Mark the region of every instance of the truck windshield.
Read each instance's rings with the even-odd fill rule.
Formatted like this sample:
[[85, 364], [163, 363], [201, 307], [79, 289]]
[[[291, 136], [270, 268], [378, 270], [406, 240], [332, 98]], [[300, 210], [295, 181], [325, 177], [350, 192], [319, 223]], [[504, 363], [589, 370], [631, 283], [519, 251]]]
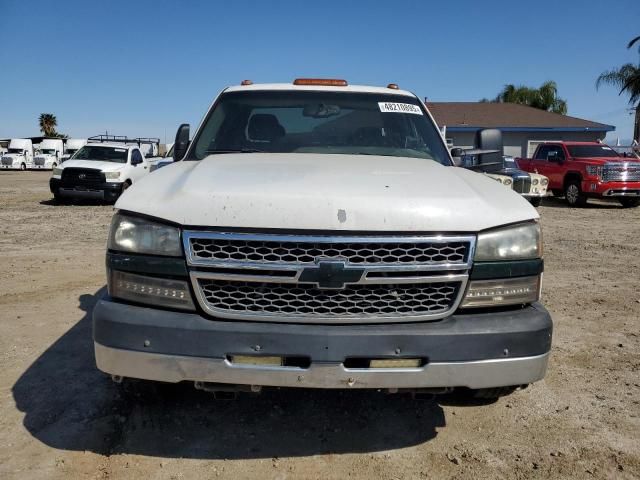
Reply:
[[73, 155], [78, 149], [66, 149], [65, 153], [69, 155]]
[[20, 155], [23, 154], [23, 150], [22, 149], [14, 148], [9, 148], [7, 152], [7, 153], [20, 154]]
[[41, 149], [41, 154], [55, 155], [56, 151], [55, 149]]
[[572, 157], [584, 158], [595, 157], [618, 157], [619, 155], [610, 147], [606, 145], [570, 145], [566, 148], [568, 148], [569, 152]]
[[445, 165], [452, 165], [437, 127], [431, 121], [417, 98], [409, 96], [346, 92], [290, 91], [254, 91], [250, 92], [232, 92], [223, 94], [206, 119], [190, 150], [188, 159], [200, 160], [215, 153], [247, 152], [351, 154], [378, 155], [401, 157], [414, 157], [433, 160]]
[[120, 163], [127, 163], [127, 149], [125, 148], [110, 147], [104, 146], [84, 146], [74, 155], [73, 160], [85, 160], [104, 161]]

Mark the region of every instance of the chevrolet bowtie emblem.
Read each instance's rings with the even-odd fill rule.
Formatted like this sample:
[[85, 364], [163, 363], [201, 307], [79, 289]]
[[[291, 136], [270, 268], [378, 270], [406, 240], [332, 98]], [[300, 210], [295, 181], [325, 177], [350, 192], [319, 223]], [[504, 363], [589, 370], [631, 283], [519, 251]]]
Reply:
[[343, 289], [347, 283], [357, 283], [362, 277], [365, 269], [359, 268], [347, 268], [343, 261], [320, 260], [317, 264], [317, 266], [305, 268], [298, 279], [299, 283], [309, 283], [314, 284], [321, 289]]

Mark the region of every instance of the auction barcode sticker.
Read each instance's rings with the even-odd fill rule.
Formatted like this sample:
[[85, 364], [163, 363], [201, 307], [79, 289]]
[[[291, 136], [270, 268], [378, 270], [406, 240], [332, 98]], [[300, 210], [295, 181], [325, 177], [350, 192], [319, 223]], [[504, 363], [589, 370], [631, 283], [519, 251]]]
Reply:
[[423, 115], [422, 111], [417, 105], [411, 104], [402, 103], [382, 102], [378, 102], [379, 107], [381, 112], [390, 113], [407, 113], [414, 114]]

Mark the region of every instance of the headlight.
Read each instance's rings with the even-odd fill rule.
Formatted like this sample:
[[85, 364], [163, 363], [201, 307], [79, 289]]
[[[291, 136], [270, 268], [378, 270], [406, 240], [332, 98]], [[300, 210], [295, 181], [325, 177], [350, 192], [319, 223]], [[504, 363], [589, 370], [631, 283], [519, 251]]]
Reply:
[[534, 185], [538, 185], [539, 181], [537, 178], [535, 178], [532, 180], [532, 184]]
[[588, 175], [593, 176], [600, 177], [602, 176], [603, 168], [602, 166], [591, 165], [587, 165], [586, 167], [586, 171]]
[[481, 233], [478, 236], [475, 255], [475, 261], [491, 261], [514, 260], [538, 258], [542, 257], [542, 240], [540, 227], [538, 223], [529, 223], [497, 229]]
[[543, 186], [547, 186], [549, 182], [548, 177], [547, 179], [546, 177], [541, 179], [540, 184]]
[[52, 175], [55, 176], [61, 176], [63, 168], [54, 167], [53, 170]]
[[168, 256], [182, 256], [182, 248], [180, 242], [180, 232], [178, 228], [161, 224], [140, 218], [128, 216], [116, 213], [112, 221], [109, 235], [108, 248], [112, 250], [148, 254]]
[[117, 171], [113, 172], [105, 172], [105, 179], [108, 180], [114, 180], [119, 178], [121, 172]]

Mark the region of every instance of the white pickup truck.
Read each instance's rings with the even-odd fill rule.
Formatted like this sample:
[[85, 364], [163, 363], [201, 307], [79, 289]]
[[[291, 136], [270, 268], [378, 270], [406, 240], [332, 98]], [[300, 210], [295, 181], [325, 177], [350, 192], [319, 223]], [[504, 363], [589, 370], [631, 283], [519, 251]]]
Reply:
[[543, 266], [540, 226], [536, 210], [520, 195], [482, 174], [455, 167], [435, 123], [418, 97], [391, 84], [386, 88], [351, 86], [342, 80], [297, 79], [293, 84], [244, 84], [225, 89], [214, 102], [190, 143], [189, 125], [180, 126], [174, 146], [175, 163], [154, 173], [127, 191], [116, 203], [107, 246], [108, 293], [93, 309], [93, 336], [97, 366], [117, 381], [136, 379], [171, 382], [188, 381], [207, 391], [260, 390], [264, 387], [294, 387], [443, 393], [458, 388], [482, 397], [497, 397], [545, 377], [551, 344], [552, 320], [539, 301]]
[[149, 173], [149, 165], [138, 145], [101, 142], [103, 143], [88, 143], [75, 153], [72, 159], [66, 161], [61, 165], [53, 169], [53, 174], [50, 180], [50, 189], [55, 199], [60, 201], [71, 198], [77, 198], [103, 200], [109, 202], [115, 202], [123, 191]]

